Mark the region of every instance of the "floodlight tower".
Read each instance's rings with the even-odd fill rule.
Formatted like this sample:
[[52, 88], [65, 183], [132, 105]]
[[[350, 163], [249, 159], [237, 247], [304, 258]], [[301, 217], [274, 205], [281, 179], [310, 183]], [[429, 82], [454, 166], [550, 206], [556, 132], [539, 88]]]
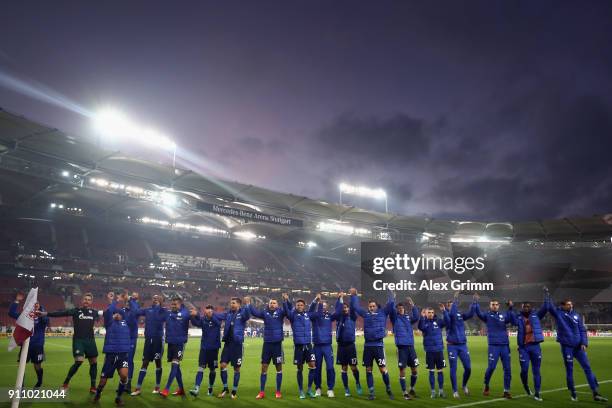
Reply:
[[342, 204], [342, 195], [345, 194], [371, 198], [374, 199], [384, 199], [385, 205], [385, 212], [388, 213], [388, 206], [387, 195], [385, 191], [381, 188], [368, 188], [370, 187], [352, 185], [345, 183], [340, 183], [339, 186], [340, 200], [340, 204]]

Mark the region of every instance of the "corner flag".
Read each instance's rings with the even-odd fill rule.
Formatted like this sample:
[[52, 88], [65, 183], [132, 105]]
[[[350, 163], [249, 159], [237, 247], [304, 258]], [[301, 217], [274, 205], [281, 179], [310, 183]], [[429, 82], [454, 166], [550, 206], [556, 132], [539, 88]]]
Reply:
[[34, 328], [34, 322], [35, 316], [34, 311], [34, 307], [37, 302], [38, 288], [32, 288], [29, 293], [24, 304], [23, 309], [16, 322], [16, 326], [13, 335], [10, 339], [8, 348], [9, 352], [18, 346], [22, 346], [25, 340], [32, 336]]

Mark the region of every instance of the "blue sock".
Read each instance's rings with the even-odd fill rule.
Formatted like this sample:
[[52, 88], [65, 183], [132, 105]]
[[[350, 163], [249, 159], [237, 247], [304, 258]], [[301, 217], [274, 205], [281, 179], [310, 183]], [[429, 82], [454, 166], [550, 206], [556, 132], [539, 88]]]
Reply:
[[166, 384], [165, 389], [170, 389], [170, 387], [176, 376], [178, 365], [179, 364], [173, 363], [172, 362], [170, 373]]
[[429, 371], [429, 377], [430, 389], [433, 391], [435, 391], [435, 375], [434, 371]]
[[223, 385], [224, 389], [227, 389], [228, 377], [227, 373], [227, 369], [225, 368], [226, 369], [221, 369], [221, 378]]
[[348, 375], [348, 374], [346, 371], [342, 371], [341, 373], [341, 377], [343, 385], [347, 393], [349, 392]]
[[360, 385], [360, 374], [358, 370], [354, 370], [356, 371], [353, 371], [353, 375], [357, 385]]
[[383, 381], [387, 390], [391, 389], [390, 388], [390, 383], [388, 371], [382, 374]]
[[146, 368], [141, 368], [141, 369], [138, 376], [137, 384], [137, 388], [141, 388], [143, 382], [147, 372]]
[[213, 388], [215, 382], [216, 376], [216, 371], [213, 369], [212, 368], [209, 372], [209, 388]]
[[202, 367], [200, 367], [197, 372], [195, 380], [195, 386], [199, 388], [201, 385], [203, 379], [204, 371]]
[[265, 386], [267, 378], [267, 373], [261, 373], [260, 378], [260, 391], [262, 392], [265, 390]]
[[134, 364], [133, 359], [130, 359], [128, 362], [128, 382], [132, 382], [131, 381], [133, 377], [134, 368]]
[[410, 383], [411, 390], [412, 388], [413, 390], [416, 384], [417, 379], [417, 375], [415, 374], [411, 374]]
[[315, 380], [316, 373], [316, 369], [314, 368], [309, 368], [308, 375], [308, 391], [310, 391], [313, 384]]
[[280, 393], [282, 382], [282, 371], [280, 371], [276, 373], [276, 391], [279, 391]]
[[160, 367], [158, 368], [156, 368], [156, 386], [159, 387], [161, 383], [162, 375], [162, 368]]
[[298, 369], [297, 372], [297, 381], [299, 392], [302, 393], [303, 391], [303, 371], [302, 369]]
[[464, 371], [462, 385], [464, 387], [466, 387], [467, 384], [471, 374], [471, 367], [464, 367]]
[[438, 379], [438, 382], [439, 390], [443, 390], [444, 380], [444, 376], [442, 371], [439, 371], [437, 375]]
[[234, 372], [233, 383], [233, 390], [236, 391], [238, 387], [240, 379], [240, 372]]
[[368, 388], [371, 393], [375, 392], [374, 391], [374, 383], [373, 376], [372, 372], [367, 371], [366, 374], [366, 379]]
[[399, 380], [401, 389], [404, 394], [406, 391], [406, 378], [404, 377], [400, 377]]
[[126, 384], [121, 381], [119, 381], [119, 383], [116, 394], [117, 398], [120, 398], [125, 388]]
[[450, 368], [450, 377], [451, 385], [453, 392], [457, 392], [457, 368], [456, 363], [451, 363]]
[[333, 389], [335, 385], [335, 371], [333, 368], [329, 368], [326, 370], [327, 384], [328, 390], [333, 390]]
[[183, 389], [184, 388], [182, 378], [182, 372], [180, 367], [181, 366], [177, 364], [177, 367], [176, 378], [179, 389]]

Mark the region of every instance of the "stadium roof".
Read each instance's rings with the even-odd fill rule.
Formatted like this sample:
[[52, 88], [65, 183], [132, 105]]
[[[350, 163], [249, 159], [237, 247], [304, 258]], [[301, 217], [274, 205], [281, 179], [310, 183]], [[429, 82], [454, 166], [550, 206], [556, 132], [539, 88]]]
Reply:
[[[303, 227], [289, 227], [249, 222], [248, 227], [264, 230], [272, 236], [321, 234], [316, 231], [319, 222], [343, 222], [359, 228], [367, 228], [372, 234], [369, 238], [381, 238], [380, 233], [393, 234], [394, 238], [425, 233], [458, 237], [486, 237], [492, 239], [554, 239], [609, 238], [612, 233], [612, 220], [602, 215], [518, 222], [481, 222], [462, 220], [451, 220], [378, 212], [275, 191], [247, 184], [217, 179], [185, 169], [179, 169], [126, 155], [119, 151], [108, 150], [82, 137], [76, 137], [0, 109], [0, 182], [3, 186], [0, 190], [5, 205], [43, 199], [47, 201], [62, 200], [77, 202], [95, 214], [117, 213], [125, 215], [146, 213], [150, 217], [163, 217], [184, 222], [197, 222], [237, 229], [246, 228], [239, 220], [199, 211], [192, 204], [196, 201], [303, 220]], [[148, 191], [171, 191], [188, 205], [178, 209], [170, 209], [153, 202], [123, 195], [109, 193], [108, 188], [99, 188], [86, 182], [97, 177], [138, 187]], [[64, 177], [67, 171], [71, 177]]]

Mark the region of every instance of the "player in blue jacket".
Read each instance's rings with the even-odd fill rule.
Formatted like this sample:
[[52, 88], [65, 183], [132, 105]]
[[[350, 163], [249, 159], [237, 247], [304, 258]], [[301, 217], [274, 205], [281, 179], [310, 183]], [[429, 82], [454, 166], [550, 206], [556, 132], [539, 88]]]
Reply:
[[364, 332], [365, 342], [363, 356], [363, 364], [366, 368], [366, 376], [369, 392], [368, 399], [372, 400], [375, 398], [374, 389], [374, 383], [372, 371], [374, 362], [376, 362], [382, 376], [386, 391], [390, 399], [395, 399], [391, 390], [388, 370], [386, 366], [386, 359], [384, 345], [384, 339], [387, 333], [386, 324], [387, 318], [394, 308], [394, 299], [390, 297], [385, 307], [380, 308], [376, 301], [372, 299], [368, 301], [368, 309], [364, 310], [359, 304], [356, 288], [350, 288], [351, 300], [350, 305], [351, 309], [355, 310], [356, 314], [362, 317], [364, 325]]
[[333, 389], [335, 385], [335, 375], [333, 351], [332, 345], [333, 337], [332, 323], [335, 319], [335, 316], [339, 316], [340, 311], [338, 310], [333, 314], [329, 311], [327, 302], [321, 300], [321, 295], [317, 294], [310, 306], [311, 318], [313, 325], [313, 338], [316, 369], [315, 380], [314, 379], [316, 388], [315, 397], [321, 396], [323, 362], [325, 362], [326, 369], [327, 391], [327, 395], [330, 399], [335, 397]]
[[138, 298], [139, 296], [137, 292], [133, 292], [129, 297], [127, 292], [123, 295], [125, 299], [128, 299], [127, 303], [124, 307], [125, 313], [125, 319], [130, 330], [130, 350], [128, 358], [129, 365], [128, 372], [128, 381], [124, 391], [131, 394], [131, 385], [134, 369], [134, 357], [137, 345], [138, 335], [138, 313], [140, 308], [138, 302]]
[[[540, 392], [541, 388], [541, 374], [540, 369], [542, 361], [542, 354], [540, 344], [544, 341], [544, 337], [540, 320], [546, 315], [548, 306], [546, 300], [547, 294], [546, 292], [544, 304], [535, 312], [530, 303], [524, 303], [522, 304], [520, 313], [515, 316], [517, 328], [517, 339], [520, 367], [521, 367], [520, 378], [527, 395], [534, 395], [534, 399], [538, 401], [542, 401]], [[528, 383], [528, 376], [530, 363], [532, 369], [534, 384], [534, 393], [532, 393]]]
[[166, 325], [167, 361], [171, 363], [171, 370], [166, 384], [160, 395], [165, 398], [169, 395], [169, 389], [174, 380], [177, 380], [178, 389], [171, 395], [180, 396], [184, 396], [185, 394], [182, 378], [182, 372], [180, 367], [180, 363], [184, 355], [184, 348], [188, 338], [188, 332], [190, 320], [190, 313], [183, 304], [181, 298], [177, 296], [171, 300], [171, 308], [167, 316]]
[[336, 364], [341, 365], [341, 376], [345, 392], [345, 397], [351, 397], [349, 386], [348, 377], [348, 367], [350, 367], [356, 383], [356, 390], [358, 395], [362, 395], [363, 391], [360, 382], [360, 374], [357, 366], [358, 362], [355, 344], [355, 336], [357, 315], [344, 300], [345, 293], [340, 292], [336, 304], [335, 311], [341, 311], [336, 318], [336, 331], [337, 353]]
[[[39, 315], [46, 310], [41, 306], [39, 302], [36, 302], [34, 306], [34, 328], [33, 333], [30, 339], [26, 362], [31, 362], [37, 375], [37, 381], [33, 388], [39, 388], [42, 386], [43, 376], [43, 371], [42, 364], [44, 360], [44, 353], [45, 333], [46, 329], [49, 325], [49, 317]], [[20, 302], [24, 300], [24, 294], [18, 293], [14, 302], [10, 305], [8, 315], [14, 319], [18, 319], [20, 314], [19, 307]]]
[[307, 394], [311, 397], [315, 397], [312, 391], [312, 387], [315, 377], [315, 356], [312, 345], [312, 325], [310, 312], [306, 310], [305, 300], [301, 299], [296, 300], [294, 309], [287, 294], [283, 294], [283, 307], [286, 315], [291, 324], [294, 343], [294, 363], [297, 367], [297, 381], [299, 392], [299, 398], [303, 400], [306, 396], [303, 390], [303, 367], [306, 363], [308, 367], [308, 379]]
[[446, 365], [444, 357], [444, 345], [442, 333], [442, 328], [445, 327], [445, 321], [448, 320], [447, 312], [444, 305], [440, 303], [440, 309], [444, 316], [442, 319], [436, 316], [433, 308], [424, 308], [421, 312], [421, 316], [419, 320], [418, 327], [423, 335], [423, 344], [426, 354], [426, 367], [429, 372], [429, 380], [431, 392], [431, 398], [436, 398], [435, 383], [435, 374], [437, 370], [438, 390], [438, 396], [444, 399], [445, 395], [443, 388], [444, 380], [443, 370]]
[[168, 310], [162, 306], [163, 298], [160, 294], [152, 296], [152, 306], [147, 308], [140, 308], [137, 313], [138, 317], [144, 316], [145, 326], [145, 335], [142, 366], [139, 373], [138, 380], [135, 391], [130, 394], [133, 396], [137, 396], [141, 394], [141, 388], [150, 362], [155, 361], [156, 368], [155, 377], [156, 384], [153, 393], [157, 395], [160, 391], [160, 386], [162, 375], [162, 361], [164, 341], [164, 327], [168, 314]]
[[[417, 369], [419, 362], [414, 346], [413, 324], [417, 323], [420, 317], [418, 308], [415, 305], [411, 298], [408, 298], [406, 304], [402, 303], [398, 303], [395, 308], [391, 310], [389, 317], [392, 324], [395, 342], [397, 349], [397, 353], [399, 372], [399, 379], [400, 385], [404, 399], [409, 400], [416, 395], [414, 388], [417, 380]], [[406, 367], [410, 367], [411, 373], [410, 390], [407, 392], [406, 381]], [[410, 313], [406, 312], [410, 309]]]
[[489, 304], [489, 311], [482, 313], [478, 302], [479, 296], [475, 293], [472, 307], [474, 312], [486, 325], [487, 329], [488, 351], [488, 365], [484, 379], [484, 388], [483, 395], [487, 397], [490, 393], [489, 385], [491, 377], [496, 367], [498, 360], [501, 358], [504, 375], [504, 392], [503, 397], [507, 399], [512, 399], [510, 390], [511, 386], [511, 367], [509, 341], [506, 325], [516, 325], [515, 316], [512, 311], [513, 301], [508, 301], [509, 310], [504, 313], [499, 311], [500, 305], [499, 301], [495, 300], [491, 300]]
[[189, 391], [191, 395], [197, 396], [202, 382], [205, 368], [209, 368], [209, 375], [208, 396], [213, 396], [213, 388], [216, 377], [216, 369], [218, 366], [218, 360], [219, 350], [221, 346], [221, 315], [214, 313], [214, 307], [210, 304], [205, 307], [205, 313], [201, 316], [195, 308], [191, 310], [191, 322], [193, 326], [202, 328], [202, 332], [199, 356], [199, 367], [196, 376], [194, 389]]
[[242, 300], [236, 296], [230, 299], [230, 307], [228, 312], [220, 314], [220, 318], [224, 321], [223, 338], [224, 345], [221, 353], [220, 362], [220, 374], [224, 389], [217, 397], [224, 398], [229, 392], [228, 384], [227, 365], [231, 364], [234, 370], [233, 385], [231, 393], [231, 399], [237, 399], [237, 390], [240, 378], [240, 371], [242, 363], [244, 334], [245, 326], [250, 317], [249, 307], [242, 306]]
[[105, 359], [99, 382], [94, 398], [94, 403], [100, 400], [101, 394], [109, 378], [113, 378], [115, 370], [119, 374], [120, 380], [116, 393], [115, 403], [118, 407], [124, 405], [121, 396], [127, 384], [130, 346], [130, 330], [125, 319], [126, 309], [119, 304], [122, 303], [127, 303], [127, 298], [124, 293], [116, 296], [111, 292], [106, 296], [110, 303], [108, 309], [103, 313], [106, 332], [104, 341], [103, 352], [105, 355]]
[[443, 316], [449, 318], [445, 321], [446, 327], [446, 335], [447, 349], [449, 360], [450, 376], [454, 399], [459, 397], [457, 379], [458, 360], [460, 360], [464, 368], [462, 383], [462, 388], [465, 395], [469, 395], [468, 382], [471, 375], [471, 362], [469, 350], [467, 346], [467, 339], [465, 333], [465, 321], [470, 319], [474, 316], [474, 312], [471, 307], [468, 312], [462, 312], [458, 309], [459, 299], [459, 291], [454, 296], [452, 301], [447, 303], [446, 308], [448, 313]]
[[578, 361], [584, 372], [592, 392], [595, 401], [607, 402], [606, 398], [599, 394], [597, 380], [590, 366], [586, 351], [588, 346], [588, 335], [581, 316], [574, 310], [572, 300], [566, 299], [561, 302], [559, 307], [555, 307], [552, 300], [549, 296], [547, 299], [547, 309], [555, 319], [557, 332], [557, 342], [560, 342], [563, 360], [565, 364], [567, 387], [571, 394], [571, 401], [577, 401], [577, 396], [574, 383], [573, 374], [573, 364], [574, 358]]
[[284, 359], [282, 344], [284, 337], [283, 322], [284, 324], [285, 313], [278, 303], [277, 299], [271, 299], [266, 307], [259, 309], [255, 308], [251, 303], [251, 299], [246, 297], [245, 302], [252, 316], [263, 319], [264, 323], [264, 342], [262, 350], [261, 361], [260, 390], [255, 399], [260, 399], [265, 398], [265, 386], [267, 378], [267, 372], [270, 362], [274, 363], [276, 370], [276, 385], [275, 398], [282, 398], [281, 390], [282, 380], [282, 367]]

